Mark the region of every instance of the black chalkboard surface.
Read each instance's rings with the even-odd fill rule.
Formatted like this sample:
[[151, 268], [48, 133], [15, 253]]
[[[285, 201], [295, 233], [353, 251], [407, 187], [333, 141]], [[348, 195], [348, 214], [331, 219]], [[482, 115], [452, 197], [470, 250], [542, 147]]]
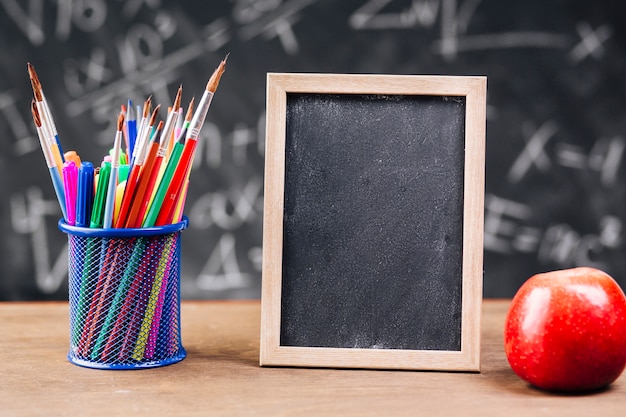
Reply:
[[[409, 369], [434, 369], [477, 370], [478, 343], [468, 335], [478, 335], [482, 281], [482, 220], [484, 177], [485, 78], [475, 77], [429, 77], [314, 74], [269, 74], [264, 249], [262, 343], [261, 364], [354, 367], [405, 367]], [[378, 352], [381, 358], [329, 361], [309, 352], [308, 348], [326, 348], [344, 355]], [[391, 365], [383, 356], [388, 352], [426, 352], [426, 361], [412, 357]], [[455, 364], [448, 359], [451, 351], [460, 355]]]
[[[289, 95], [287, 99], [287, 133], [282, 302], [281, 346], [367, 347], [417, 349], [460, 350], [464, 143], [465, 101], [441, 97], [415, 96]], [[406, 329], [421, 329], [407, 338]]]
[[223, 0], [208, 1], [174, 0], [83, 1], [73, 0], [0, 0], [0, 225], [0, 300], [67, 299], [67, 238], [56, 228], [60, 216], [29, 110], [32, 92], [25, 66], [30, 61], [38, 71], [65, 150], [73, 149], [96, 164], [112, 144], [117, 112], [128, 99], [139, 105], [149, 95], [164, 108], [171, 104], [179, 84], [183, 84], [183, 103], [202, 92], [210, 72], [228, 52], [228, 66], [202, 131], [186, 207], [189, 225], [182, 238], [182, 294], [184, 298], [260, 298], [261, 289], [266, 73], [275, 72], [382, 74], [487, 75], [488, 79], [484, 264], [484, 296], [509, 297], [534, 273], [580, 265], [596, 266], [612, 274], [625, 289], [624, 226], [626, 222], [626, 134], [626, 5], [612, 0], [531, 0], [515, 2], [496, 0]]

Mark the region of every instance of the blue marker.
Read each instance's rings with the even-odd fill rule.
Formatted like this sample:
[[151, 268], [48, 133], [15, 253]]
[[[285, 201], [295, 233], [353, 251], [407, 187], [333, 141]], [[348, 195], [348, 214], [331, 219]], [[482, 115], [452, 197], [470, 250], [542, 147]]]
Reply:
[[94, 198], [94, 168], [92, 163], [87, 161], [81, 163], [78, 175], [77, 201], [76, 214], [76, 225], [79, 227], [89, 227], [91, 218], [92, 207]]

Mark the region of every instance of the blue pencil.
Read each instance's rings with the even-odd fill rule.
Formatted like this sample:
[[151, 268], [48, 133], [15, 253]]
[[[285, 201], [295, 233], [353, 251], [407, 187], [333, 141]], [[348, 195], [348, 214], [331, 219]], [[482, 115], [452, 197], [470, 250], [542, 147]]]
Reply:
[[128, 100], [127, 112], [126, 117], [126, 122], [129, 145], [129, 150], [128, 148], [127, 153], [130, 163], [130, 156], [132, 155], [135, 145], [137, 134], [137, 129], [136, 122], [133, 109], [132, 101]]

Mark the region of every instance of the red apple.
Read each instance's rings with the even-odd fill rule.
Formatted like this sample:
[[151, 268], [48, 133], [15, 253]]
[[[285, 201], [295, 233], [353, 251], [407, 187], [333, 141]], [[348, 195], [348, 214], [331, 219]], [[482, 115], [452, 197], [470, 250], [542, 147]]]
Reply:
[[504, 335], [506, 356], [513, 371], [524, 380], [539, 388], [551, 391], [587, 391], [599, 389], [608, 385], [618, 378], [626, 366], [626, 295], [612, 277], [598, 269], [581, 267], [538, 274], [532, 277], [523, 284], [514, 297], [506, 318]]

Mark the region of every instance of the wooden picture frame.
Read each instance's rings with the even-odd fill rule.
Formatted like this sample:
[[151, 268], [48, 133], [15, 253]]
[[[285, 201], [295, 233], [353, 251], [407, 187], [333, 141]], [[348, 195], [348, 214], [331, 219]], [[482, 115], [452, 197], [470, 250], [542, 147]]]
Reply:
[[[482, 295], [486, 93], [486, 77], [463, 76], [372, 75], [268, 73], [267, 78], [267, 107], [260, 354], [260, 366], [280, 366], [462, 371], [480, 371], [480, 328]], [[360, 212], [368, 200], [376, 200], [372, 209]], [[350, 333], [352, 328], [363, 327], [365, 335]], [[392, 198], [376, 197], [390, 190]], [[400, 208], [386, 212], [390, 202]], [[451, 272], [437, 273], [452, 264]], [[353, 268], [365, 268], [352, 277]], [[387, 268], [379, 277], [378, 265]], [[336, 202], [342, 208], [331, 212]], [[294, 211], [305, 209], [300, 218]], [[428, 269], [433, 275], [423, 276]]]

